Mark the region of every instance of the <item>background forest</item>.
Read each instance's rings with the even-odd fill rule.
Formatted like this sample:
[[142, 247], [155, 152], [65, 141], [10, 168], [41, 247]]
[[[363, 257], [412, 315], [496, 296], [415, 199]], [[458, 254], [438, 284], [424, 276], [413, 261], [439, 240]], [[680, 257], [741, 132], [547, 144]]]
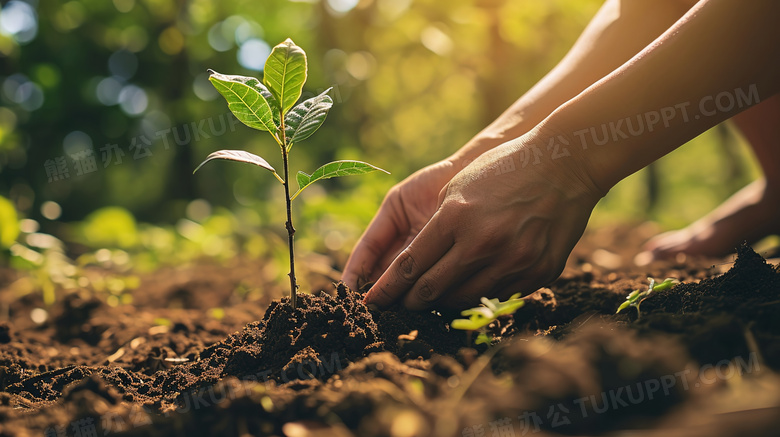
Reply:
[[[304, 97], [333, 86], [334, 106], [324, 127], [295, 153], [293, 170], [311, 170], [331, 159], [365, 159], [393, 173], [335, 180], [308, 190], [297, 212], [298, 244], [303, 250], [331, 255], [338, 269], [391, 186], [421, 167], [447, 156], [492, 120], [560, 60], [601, 4], [595, 0], [310, 0], [112, 0], [10, 0], [0, 9], [0, 243], [13, 268], [42, 267], [51, 251], [75, 258], [84, 254], [148, 271], [163, 263], [178, 263], [205, 255], [226, 259], [238, 254], [284, 256], [282, 193], [272, 177], [247, 165], [211, 164], [193, 177], [192, 170], [206, 155], [221, 148], [250, 150], [278, 164], [273, 140], [237, 123], [207, 79], [206, 70], [260, 77], [269, 49], [289, 36], [308, 53], [310, 70]], [[756, 164], [737, 133], [721, 125], [618, 185], [598, 206], [590, 225], [654, 220], [664, 228], [680, 227], [699, 217], [757, 175]]]

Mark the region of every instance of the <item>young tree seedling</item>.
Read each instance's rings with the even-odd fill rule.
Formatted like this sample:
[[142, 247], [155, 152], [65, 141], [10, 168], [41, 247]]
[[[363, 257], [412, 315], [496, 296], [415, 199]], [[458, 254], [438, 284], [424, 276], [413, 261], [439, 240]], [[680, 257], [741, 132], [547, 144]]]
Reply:
[[517, 293], [511, 296], [506, 302], [500, 302], [498, 298], [488, 299], [482, 296], [480, 305], [476, 307], [464, 310], [461, 313], [462, 317], [467, 315], [468, 319], [456, 319], [452, 321], [451, 326], [454, 329], [465, 330], [470, 332], [477, 331], [479, 332], [474, 344], [490, 343], [491, 340], [487, 333], [487, 326], [501, 316], [513, 314], [526, 302], [520, 298], [521, 294]]
[[668, 289], [675, 285], [681, 283], [676, 278], [667, 278], [662, 282], [658, 284], [655, 283], [655, 279], [648, 277], [649, 285], [647, 289], [645, 290], [638, 289], [633, 291], [627, 296], [626, 301], [621, 304], [617, 310], [616, 314], [629, 307], [635, 307], [637, 311], [637, 319], [640, 315], [640, 305], [651, 293]]
[[336, 161], [325, 164], [310, 174], [301, 171], [297, 173], [298, 190], [291, 196], [289, 168], [289, 153], [294, 145], [308, 138], [322, 125], [333, 102], [328, 93], [330, 89], [296, 105], [307, 77], [307, 57], [303, 50], [288, 38], [273, 49], [265, 64], [262, 84], [257, 78], [232, 75], [224, 75], [209, 69], [211, 83], [226, 100], [231, 111], [240, 121], [251, 128], [268, 132], [280, 147], [283, 165], [283, 179], [264, 158], [242, 150], [220, 150], [209, 155], [195, 170], [196, 171], [207, 162], [216, 159], [223, 159], [253, 164], [271, 172], [284, 187], [287, 216], [285, 226], [288, 236], [290, 271], [290, 303], [294, 309], [297, 305], [297, 283], [295, 272], [293, 237], [295, 232], [292, 220], [291, 202], [306, 188], [319, 180], [343, 176], [364, 174], [376, 171], [388, 172], [365, 162], [349, 160]]

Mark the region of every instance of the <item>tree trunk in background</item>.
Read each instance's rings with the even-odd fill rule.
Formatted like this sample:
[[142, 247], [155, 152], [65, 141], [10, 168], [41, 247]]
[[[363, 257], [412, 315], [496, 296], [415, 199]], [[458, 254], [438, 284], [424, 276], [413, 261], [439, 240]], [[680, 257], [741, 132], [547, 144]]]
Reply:
[[489, 34], [489, 42], [486, 59], [490, 61], [492, 70], [489, 76], [480, 78], [484, 109], [482, 126], [486, 126], [491, 123], [515, 100], [521, 96], [507, 96], [507, 85], [517, 80], [516, 72], [508, 67], [513, 48], [503, 39], [500, 33], [500, 13], [503, 0], [479, 0], [477, 6], [488, 12], [489, 18], [488, 30]]

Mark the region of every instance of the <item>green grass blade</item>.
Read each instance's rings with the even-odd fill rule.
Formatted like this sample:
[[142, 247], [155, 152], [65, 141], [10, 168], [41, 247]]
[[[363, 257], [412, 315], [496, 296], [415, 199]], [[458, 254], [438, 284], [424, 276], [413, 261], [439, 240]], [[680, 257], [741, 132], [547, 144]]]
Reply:
[[307, 76], [307, 60], [305, 52], [289, 38], [273, 48], [265, 64], [263, 81], [280, 105], [283, 114], [293, 107], [300, 96]]
[[256, 78], [249, 77], [224, 75], [209, 69], [210, 75], [209, 79], [220, 94], [225, 98], [232, 113], [243, 123], [252, 128], [273, 133], [277, 133], [278, 116], [274, 118], [274, 111], [266, 98], [262, 94], [272, 95]]

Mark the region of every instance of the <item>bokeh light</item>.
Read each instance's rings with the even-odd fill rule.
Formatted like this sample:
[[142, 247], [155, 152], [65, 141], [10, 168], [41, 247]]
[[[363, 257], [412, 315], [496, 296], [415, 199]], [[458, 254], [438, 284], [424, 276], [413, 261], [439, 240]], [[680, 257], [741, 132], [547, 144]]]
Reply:
[[44, 93], [40, 86], [29, 80], [26, 76], [17, 73], [6, 78], [3, 82], [3, 93], [5, 98], [12, 102], [17, 104], [27, 111], [33, 111], [41, 107], [44, 101]]
[[4, 6], [0, 12], [0, 31], [4, 34], [13, 36], [18, 43], [27, 43], [31, 41], [36, 37], [38, 30], [38, 25], [37, 14], [34, 8], [27, 2], [16, 0], [11, 0]]
[[238, 52], [238, 62], [245, 68], [257, 71], [262, 71], [266, 60], [271, 52], [270, 46], [264, 41], [253, 37], [242, 44]]
[[99, 82], [96, 88], [96, 95], [98, 100], [103, 104], [109, 106], [114, 105], [119, 103], [119, 95], [123, 86], [122, 82], [117, 77], [106, 77]]
[[109, 71], [115, 76], [126, 80], [132, 78], [136, 72], [138, 67], [138, 61], [136, 55], [127, 50], [122, 49], [115, 52], [109, 57], [108, 64]]
[[233, 15], [220, 22], [215, 23], [209, 30], [208, 35], [208, 39], [209, 43], [214, 50], [222, 52], [232, 49], [236, 42], [241, 43], [241, 39], [237, 37], [237, 33], [241, 28], [241, 34], [245, 35], [253, 30], [251, 26], [247, 27], [241, 27], [248, 24], [245, 18], [239, 15]]
[[73, 155], [88, 149], [92, 149], [93, 145], [92, 137], [81, 131], [72, 131], [65, 136], [63, 142], [63, 152], [68, 155]]
[[421, 32], [421, 41], [424, 46], [433, 52], [441, 56], [447, 56], [453, 49], [454, 45], [450, 37], [439, 27], [433, 25], [429, 25]]
[[125, 113], [132, 116], [141, 114], [146, 110], [148, 103], [148, 99], [145, 91], [136, 85], [128, 85], [123, 87], [118, 96], [120, 106]]
[[209, 75], [206, 71], [201, 73], [197, 74], [193, 80], [193, 91], [196, 96], [202, 100], [206, 101], [210, 101], [216, 99], [219, 95], [214, 87], [209, 80]]
[[181, 52], [184, 46], [185, 40], [183, 35], [177, 27], [171, 26], [163, 31], [160, 35], [158, 41], [160, 47], [163, 52], [169, 55], [175, 55]]
[[41, 204], [40, 210], [41, 214], [44, 218], [50, 220], [56, 220], [62, 215], [62, 210], [59, 204], [53, 201], [46, 201]]
[[352, 9], [358, 4], [359, 0], [327, 0], [327, 4], [330, 9], [334, 12], [338, 14], [344, 14], [348, 12]]
[[56, 29], [64, 33], [69, 32], [81, 26], [87, 17], [87, 11], [80, 1], [74, 0], [63, 4], [59, 9], [58, 9], [53, 18], [53, 24]]
[[114, 5], [119, 12], [126, 13], [131, 12], [135, 5], [135, 0], [112, 0]]

